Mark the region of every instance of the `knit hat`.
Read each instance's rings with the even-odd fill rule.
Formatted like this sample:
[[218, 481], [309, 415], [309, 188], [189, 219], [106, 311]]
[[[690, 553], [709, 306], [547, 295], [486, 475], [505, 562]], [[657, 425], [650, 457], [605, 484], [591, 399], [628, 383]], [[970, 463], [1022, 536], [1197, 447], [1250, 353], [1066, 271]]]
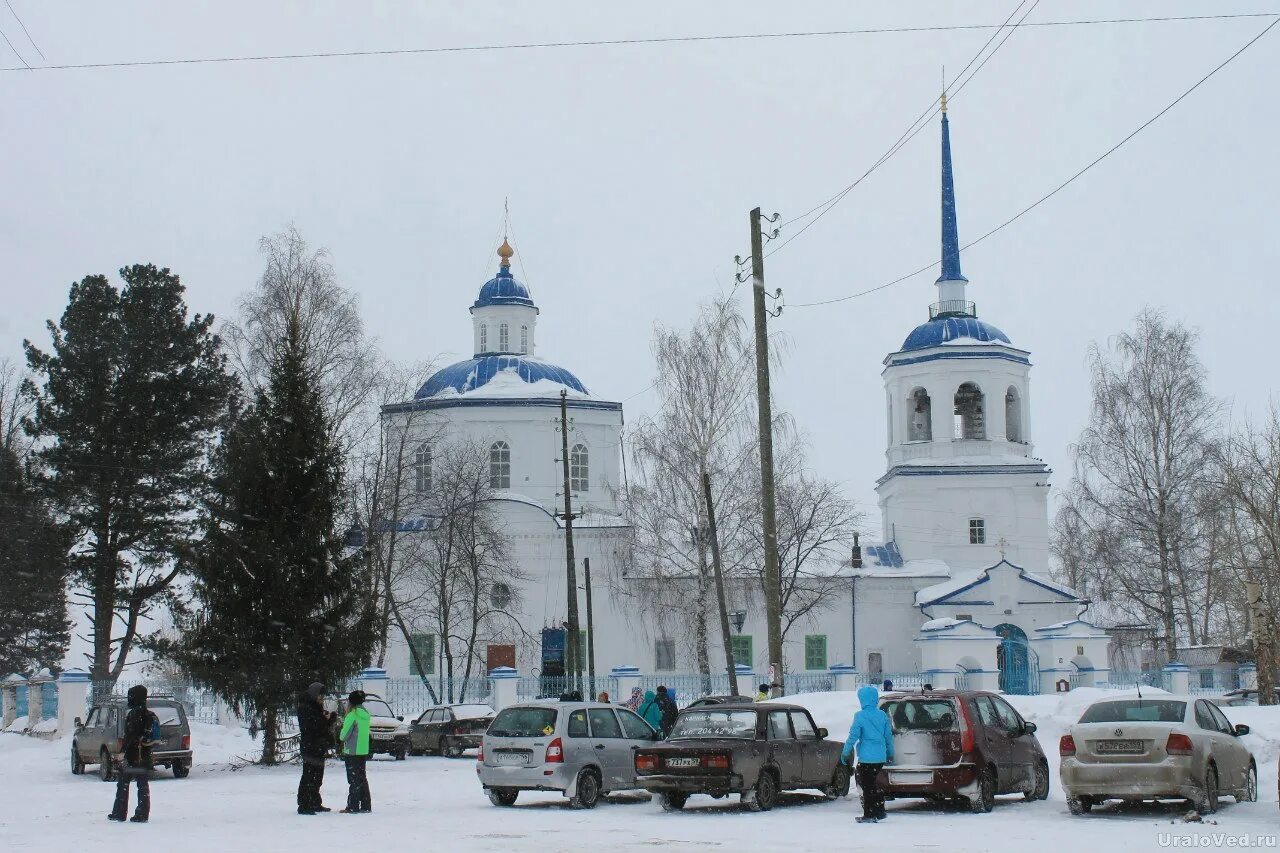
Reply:
[[306, 692], [309, 697], [313, 699], [318, 699], [324, 692], [324, 686], [319, 682], [313, 682], [307, 688]]

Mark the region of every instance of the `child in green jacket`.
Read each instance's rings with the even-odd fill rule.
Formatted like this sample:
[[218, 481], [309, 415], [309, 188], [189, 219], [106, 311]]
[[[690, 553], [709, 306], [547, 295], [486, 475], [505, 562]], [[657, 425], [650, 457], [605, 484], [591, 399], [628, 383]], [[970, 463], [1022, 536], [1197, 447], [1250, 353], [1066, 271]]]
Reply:
[[349, 788], [347, 807], [341, 811], [348, 814], [371, 812], [371, 795], [366, 774], [366, 766], [370, 753], [370, 714], [363, 706], [366, 696], [363, 691], [355, 690], [348, 697], [349, 710], [345, 716], [339, 735]]

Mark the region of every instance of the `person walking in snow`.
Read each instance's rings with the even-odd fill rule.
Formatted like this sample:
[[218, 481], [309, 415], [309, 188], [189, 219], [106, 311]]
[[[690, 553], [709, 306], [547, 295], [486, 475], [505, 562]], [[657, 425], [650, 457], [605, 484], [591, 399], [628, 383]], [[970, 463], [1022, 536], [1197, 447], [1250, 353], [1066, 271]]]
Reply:
[[146, 823], [149, 818], [150, 800], [148, 775], [152, 765], [151, 747], [161, 734], [158, 717], [146, 707], [147, 689], [142, 685], [136, 685], [127, 691], [127, 712], [124, 723], [123, 750], [120, 767], [117, 774], [117, 785], [114, 806], [107, 819], [119, 822], [124, 822], [127, 818], [130, 782], [136, 780], [138, 798], [135, 813], [129, 820], [136, 823]]
[[629, 710], [638, 713], [640, 706], [644, 700], [643, 692], [639, 686], [632, 687], [630, 696], [625, 705]]
[[341, 812], [348, 814], [371, 812], [371, 794], [366, 773], [366, 765], [370, 755], [370, 714], [363, 706], [367, 694], [360, 690], [350, 692], [348, 699], [348, 710], [338, 737], [343, 745], [343, 759], [346, 765], [346, 776], [349, 787], [347, 805]]
[[660, 710], [660, 731], [663, 738], [668, 737], [678, 716], [679, 711], [674, 699], [668, 692], [666, 686], [660, 685], [657, 689], [655, 700]]
[[308, 815], [331, 811], [323, 805], [320, 791], [322, 786], [326, 759], [332, 740], [332, 722], [334, 715], [323, 707], [324, 686], [316, 681], [301, 695], [296, 710], [299, 729], [299, 753], [302, 764], [302, 772], [297, 795], [297, 814]]
[[662, 721], [662, 711], [654, 691], [650, 690], [644, 693], [643, 700], [636, 711], [655, 731], [661, 731]]
[[886, 817], [884, 794], [878, 786], [878, 774], [885, 764], [892, 762], [894, 755], [893, 732], [889, 717], [878, 707], [879, 693], [873, 685], [865, 685], [856, 692], [861, 708], [855, 715], [839, 761], [847, 766], [856, 747], [857, 758], [856, 777], [862, 792], [863, 816], [856, 820], [860, 823], [867, 822], [874, 823]]

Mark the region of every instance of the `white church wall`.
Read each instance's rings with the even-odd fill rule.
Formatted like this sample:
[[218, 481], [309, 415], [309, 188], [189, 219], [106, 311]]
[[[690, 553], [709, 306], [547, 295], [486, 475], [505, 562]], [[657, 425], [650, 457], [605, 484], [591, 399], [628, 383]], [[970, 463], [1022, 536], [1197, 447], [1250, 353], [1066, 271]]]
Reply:
[[1032, 583], [1019, 575], [1018, 569], [1005, 562], [989, 569], [987, 581], [956, 595], [951, 601], [925, 606], [924, 611], [929, 618], [968, 618], [989, 628], [1004, 623], [1016, 625], [1026, 633], [1029, 639], [1036, 638], [1035, 629], [1075, 619], [1081, 608], [1081, 604], [1062, 594]]
[[873, 672], [873, 655], [879, 655], [881, 672], [890, 673], [916, 672], [919, 667], [919, 654], [914, 640], [923, 619], [915, 605], [915, 595], [918, 589], [937, 582], [938, 578], [915, 578], [903, 577], [889, 578], [859, 577], [856, 581], [856, 598], [855, 625], [857, 649], [851, 662], [861, 673]]

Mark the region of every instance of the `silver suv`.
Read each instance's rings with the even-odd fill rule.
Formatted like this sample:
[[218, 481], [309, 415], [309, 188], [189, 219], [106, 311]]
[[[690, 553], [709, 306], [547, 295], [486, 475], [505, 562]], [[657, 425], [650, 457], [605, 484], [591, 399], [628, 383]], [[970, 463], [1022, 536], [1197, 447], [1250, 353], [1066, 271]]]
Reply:
[[540, 701], [509, 706], [498, 713], [485, 734], [477, 758], [476, 772], [491, 802], [499, 806], [512, 806], [521, 790], [558, 791], [567, 796], [573, 808], [593, 808], [604, 793], [637, 788], [633, 750], [661, 739], [643, 719], [629, 710], [604, 703]]

